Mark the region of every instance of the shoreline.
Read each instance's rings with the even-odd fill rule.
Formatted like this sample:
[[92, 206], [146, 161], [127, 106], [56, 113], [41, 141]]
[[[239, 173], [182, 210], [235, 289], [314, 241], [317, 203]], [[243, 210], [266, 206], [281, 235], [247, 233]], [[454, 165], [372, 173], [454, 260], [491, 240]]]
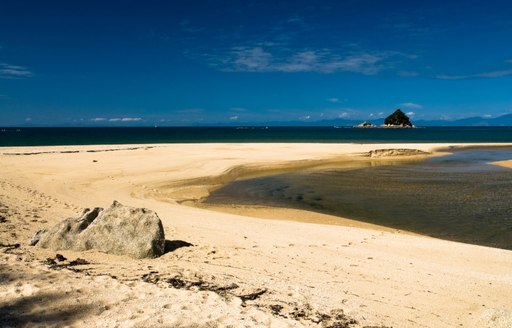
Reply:
[[[0, 148], [0, 164], [3, 170], [0, 180], [0, 202], [7, 208], [0, 213], [8, 220], [0, 225], [1, 243], [21, 246], [11, 249], [2, 246], [0, 274], [7, 279], [0, 287], [0, 311], [38, 311], [24, 306], [28, 300], [37, 299], [36, 305], [64, 309], [85, 306], [82, 312], [68, 312], [63, 323], [79, 327], [127, 325], [238, 325], [244, 322], [249, 326], [302, 327], [318, 326], [316, 319], [332, 313], [342, 313], [358, 322], [349, 327], [381, 326], [414, 327], [464, 326], [469, 327], [505, 327], [512, 322], [512, 312], [508, 306], [512, 283], [509, 271], [512, 260], [512, 251], [457, 243], [404, 233], [357, 226], [325, 224], [331, 219], [325, 216], [315, 223], [286, 220], [300, 217], [304, 212], [282, 209], [265, 209], [268, 219], [256, 209], [253, 216], [242, 208], [230, 214], [181, 205], [178, 200], [196, 197], [220, 180], [228, 180], [240, 173], [255, 174], [234, 167], [283, 169], [289, 163], [306, 165], [327, 159], [344, 159], [380, 148], [411, 148], [429, 151], [470, 144], [168, 144], [154, 147], [131, 145], [114, 152], [119, 146], [82, 146], [14, 148]], [[126, 205], [149, 208], [157, 212], [162, 221], [167, 240], [188, 242], [193, 246], [179, 248], [151, 260], [137, 260], [91, 251], [83, 252], [57, 251], [68, 259], [83, 258], [90, 264], [76, 267], [79, 271], [51, 269], [43, 263], [46, 258], [55, 256], [56, 252], [27, 246], [27, 242], [37, 229], [50, 226], [69, 216], [75, 216], [81, 207], [107, 206], [115, 199]], [[212, 286], [238, 285], [237, 295], [266, 289], [259, 298], [242, 305], [238, 297], [226, 297], [212, 291], [196, 289], [179, 290], [164, 282], [176, 275], [187, 281], [202, 281]], [[38, 155], [5, 155], [4, 152], [39, 152]], [[154, 186], [169, 185], [165, 193]], [[20, 315], [20, 319], [30, 323], [30, 317]], [[109, 287], [118, 290], [117, 294], [108, 293]], [[206, 184], [194, 187], [191, 182]]]

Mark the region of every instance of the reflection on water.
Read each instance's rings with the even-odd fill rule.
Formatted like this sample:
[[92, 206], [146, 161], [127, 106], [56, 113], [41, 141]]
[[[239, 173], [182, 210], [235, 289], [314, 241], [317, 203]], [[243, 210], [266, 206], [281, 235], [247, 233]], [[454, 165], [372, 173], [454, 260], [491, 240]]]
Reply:
[[446, 239], [508, 249], [512, 249], [512, 170], [486, 164], [492, 161], [512, 159], [512, 148], [456, 150], [453, 155], [400, 165], [379, 166], [353, 169], [346, 168], [336, 169], [308, 170], [268, 177], [236, 181], [212, 193], [206, 202], [216, 204], [229, 204], [266, 205], [301, 208], [338, 215], [372, 223]]

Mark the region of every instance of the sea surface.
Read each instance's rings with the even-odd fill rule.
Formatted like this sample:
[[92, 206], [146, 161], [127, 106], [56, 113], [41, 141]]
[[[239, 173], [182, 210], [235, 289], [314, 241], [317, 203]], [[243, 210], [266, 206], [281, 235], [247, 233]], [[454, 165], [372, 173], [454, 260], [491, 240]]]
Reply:
[[326, 213], [370, 223], [449, 240], [512, 250], [512, 170], [487, 163], [494, 161], [512, 159], [512, 148], [457, 149], [452, 155], [411, 162], [399, 165], [380, 165], [376, 162], [363, 168], [344, 168], [312, 169], [277, 175], [235, 181], [213, 192], [205, 202], [209, 204], [222, 204], [259, 205], [302, 209]]
[[512, 127], [433, 127], [409, 129], [385, 129], [379, 128], [367, 129], [344, 127], [128, 127], [64, 128], [22, 128], [0, 128], [0, 146], [30, 146], [75, 145], [120, 144], [185, 143], [209, 143], [226, 142], [231, 143], [242, 142], [249, 143], [264, 142], [268, 143], [291, 142], [305, 143], [309, 142], [334, 143], [339, 142], [362, 143], [379, 143], [398, 142], [402, 143], [433, 142], [512, 142]]

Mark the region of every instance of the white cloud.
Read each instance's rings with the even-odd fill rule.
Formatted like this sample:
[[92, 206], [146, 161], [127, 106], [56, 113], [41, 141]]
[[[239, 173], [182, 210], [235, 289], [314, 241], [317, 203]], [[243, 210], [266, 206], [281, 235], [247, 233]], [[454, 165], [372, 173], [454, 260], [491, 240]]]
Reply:
[[106, 121], [111, 122], [133, 122], [140, 121], [143, 119], [139, 117], [133, 117], [115, 118], [109, 118], [97, 117], [99, 118], [95, 118], [91, 119], [91, 121], [96, 122], [102, 122]]
[[272, 60], [272, 55], [264, 50], [260, 47], [256, 47], [251, 49], [243, 48], [237, 48], [233, 49], [233, 54], [234, 58], [232, 60], [233, 70], [238, 71], [258, 72], [270, 70], [270, 63]]
[[512, 69], [507, 69], [509, 70], [503, 70], [486, 72], [477, 74], [476, 76], [479, 77], [494, 78], [512, 75]]
[[349, 72], [360, 73], [364, 75], [374, 75], [380, 72], [384, 67], [381, 63], [384, 58], [384, 56], [365, 53], [357, 55], [351, 55], [344, 58], [336, 57], [329, 61], [323, 63], [321, 71], [328, 73], [339, 71], [344, 71]]
[[411, 116], [411, 117], [415, 115], [415, 112], [409, 111], [411, 112], [407, 112], [406, 115]]
[[458, 80], [474, 78], [496, 78], [508, 76], [512, 75], [512, 69], [507, 70], [493, 71], [492, 71], [475, 74], [469, 75], [447, 75], [443, 74], [435, 76], [439, 79], [450, 80]]
[[25, 78], [33, 76], [33, 73], [29, 71], [26, 67], [21, 66], [11, 65], [4, 63], [0, 63], [0, 78], [7, 79], [18, 79]]
[[288, 73], [301, 72], [333, 73], [338, 72], [348, 72], [357, 73], [365, 75], [374, 75], [393, 66], [389, 61], [394, 57], [400, 57], [411, 58], [408, 55], [396, 52], [379, 52], [371, 53], [367, 52], [340, 54], [327, 49], [315, 50], [295, 51], [278, 47], [268, 47], [264, 49], [261, 45], [254, 47], [234, 47], [225, 53], [209, 57], [213, 66], [225, 71], [244, 72], [284, 72]]
[[27, 122], [29, 122], [33, 119], [29, 117], [25, 118], [26, 123]]
[[115, 122], [119, 121], [124, 122], [130, 122], [141, 121], [142, 119], [143, 118], [135, 117], [126, 117], [122, 118], [110, 118], [109, 121], [111, 122]]
[[[504, 70], [499, 70], [483, 72], [473, 74], [463, 75], [456, 75], [442, 74], [435, 76], [439, 79], [452, 80], [457, 80], [475, 78], [496, 78], [508, 76], [512, 75], [512, 69], [502, 69]], [[512, 64], [512, 59], [510, 60], [506, 60], [505, 63]]]
[[298, 16], [294, 16], [290, 17], [287, 21], [289, 23], [302, 24], [304, 23], [304, 19], [302, 17]]
[[200, 114], [204, 112], [204, 110], [200, 108], [187, 108], [185, 109], [177, 110], [177, 113], [184, 114]]
[[283, 63], [276, 64], [274, 69], [285, 72], [295, 72], [314, 71], [318, 66], [321, 60], [321, 55], [316, 53], [312, 51], [306, 51], [302, 52], [299, 52], [293, 55]]
[[398, 76], [403, 77], [415, 77], [419, 75], [419, 73], [415, 71], [398, 71], [397, 74]]
[[229, 119], [234, 121], [239, 119], [239, 116], [238, 115], [234, 115], [234, 116], [229, 117]]
[[405, 103], [401, 103], [400, 106], [405, 108], [416, 109], [422, 109], [423, 107], [422, 105], [415, 103], [411, 102], [407, 102]]
[[339, 118], [348, 118], [350, 117], [350, 113], [346, 112], [343, 112], [339, 114], [338, 117]]
[[386, 117], [385, 113], [384, 112], [381, 112], [377, 113], [371, 113], [369, 114], [369, 118], [382, 118]]
[[309, 115], [305, 115], [298, 118], [301, 120], [307, 120], [311, 119], [311, 116]]
[[340, 99], [338, 98], [332, 97], [334, 98], [329, 98], [326, 100], [332, 103], [339, 103], [340, 101]]

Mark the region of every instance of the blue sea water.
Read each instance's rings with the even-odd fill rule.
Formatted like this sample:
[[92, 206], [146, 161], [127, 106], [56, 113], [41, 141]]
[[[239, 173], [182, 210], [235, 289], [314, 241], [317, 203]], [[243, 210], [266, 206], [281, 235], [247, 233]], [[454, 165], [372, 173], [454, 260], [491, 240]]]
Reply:
[[295, 142], [302, 143], [309, 142], [332, 143], [379, 143], [396, 142], [405, 143], [438, 142], [512, 142], [512, 127], [431, 127], [411, 129], [373, 129], [325, 127], [157, 127], [89, 127], [85, 128], [0, 128], [0, 146], [34, 146], [59, 145], [133, 144], [172, 143], [207, 143], [226, 142], [230, 143], [243, 142], [247, 143], [266, 142]]

